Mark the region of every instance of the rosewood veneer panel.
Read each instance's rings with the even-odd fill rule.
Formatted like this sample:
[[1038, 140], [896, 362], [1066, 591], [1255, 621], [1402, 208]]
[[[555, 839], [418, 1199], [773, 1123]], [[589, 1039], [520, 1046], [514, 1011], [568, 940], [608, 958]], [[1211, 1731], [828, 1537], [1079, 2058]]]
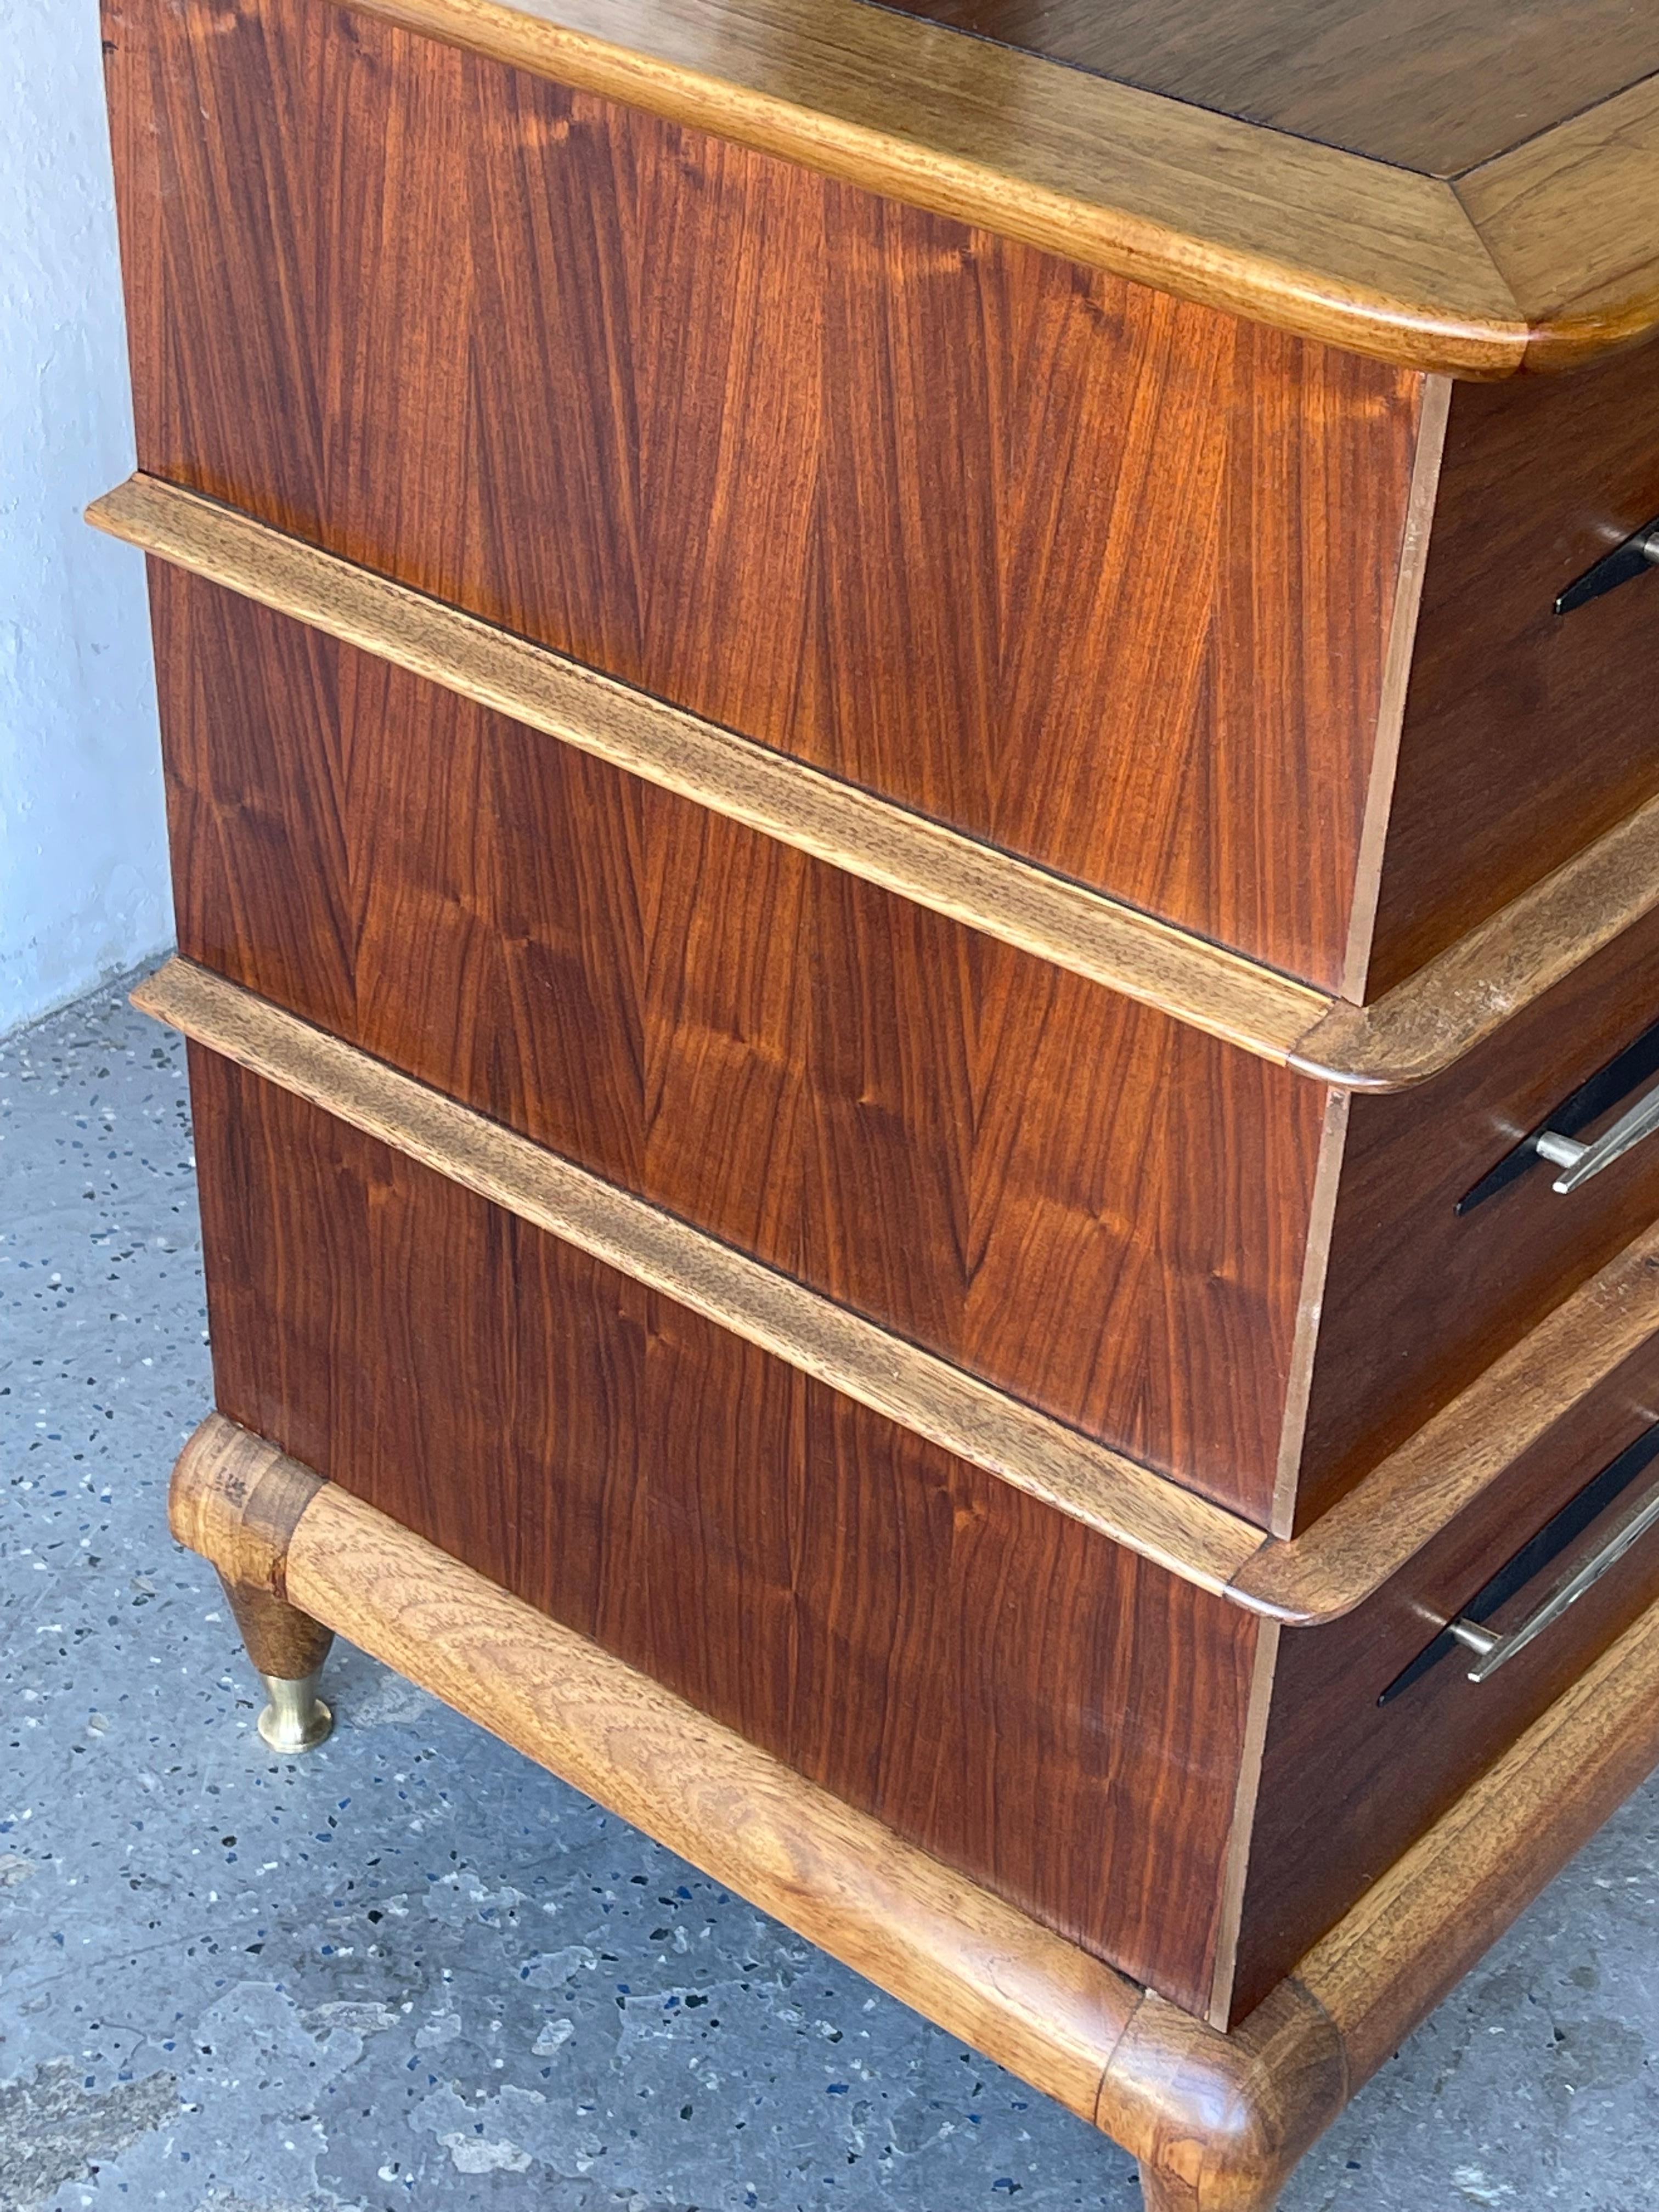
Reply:
[[180, 571], [151, 569], [182, 951], [276, 1001], [1265, 1523], [1271, 1503], [1323, 1107], [1319, 1087], [769, 841]]
[[218, 1405], [349, 1489], [1066, 1934], [1201, 2013], [1210, 2003], [1222, 1885], [1259, 1624], [1237, 1608], [1142, 1562], [230, 1063], [191, 1048]]
[[112, 64], [143, 464], [762, 738], [1323, 984], [1342, 973], [1420, 394], [1411, 374], [1236, 320], [312, 0], [118, 0]]

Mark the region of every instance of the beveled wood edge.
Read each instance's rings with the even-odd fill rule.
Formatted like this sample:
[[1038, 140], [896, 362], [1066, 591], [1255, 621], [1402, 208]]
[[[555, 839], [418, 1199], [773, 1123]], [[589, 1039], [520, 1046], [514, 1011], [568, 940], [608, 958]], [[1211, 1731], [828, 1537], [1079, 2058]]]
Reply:
[[1447, 182], [1246, 122], [857, 0], [349, 0], [360, 11], [698, 128], [1167, 291], [1413, 368], [1488, 379], [1514, 373], [1533, 335], [1475, 225]]
[[1385, 1091], [1409, 1087], [1444, 1070], [1659, 902], [1659, 798], [1655, 799], [1370, 1006], [1358, 1006], [695, 716], [195, 493], [139, 473], [92, 504], [87, 520], [112, 536], [855, 875], [1270, 1061], [1342, 1089]]
[[471, 615], [374, 574], [208, 499], [141, 473], [101, 498], [87, 513], [94, 526], [232, 591], [865, 879], [1280, 1064], [1330, 1001], [1314, 988], [641, 692]]
[[664, 1295], [1138, 1554], [1246, 1610], [1291, 1626], [1312, 1626], [1353, 1610], [1415, 1556], [1563, 1413], [1659, 1328], [1659, 1229], [1632, 1244], [1297, 1539], [1281, 1539], [1028, 1405], [194, 963], [175, 957], [132, 991], [132, 1004], [201, 1044]]
[[[810, 1782], [645, 1677], [333, 1485], [319, 1482], [290, 1525], [283, 1570], [289, 1600], [910, 2006], [1102, 2129], [1140, 2160], [1150, 2183], [1194, 2212], [1266, 2206], [1274, 2188], [1358, 2090], [1659, 1761], [1659, 1603], [1650, 1608], [1379, 1881], [1243, 2023], [1225, 2034], [1162, 2000]], [[175, 1499], [218, 1489], [245, 1458], [265, 1479], [276, 1449], [214, 1413], [185, 1445], [174, 1475]], [[216, 1501], [175, 1510], [175, 1525], [234, 1547], [237, 1513]]]
[[[1219, 1596], [1262, 1540], [1261, 1529], [711, 1237], [192, 962], [175, 957], [132, 992], [132, 1003], [207, 1048], [691, 1310], [1147, 1559]], [[1230, 1598], [1252, 1613], [1267, 1610], [1245, 1593]]]
[[1564, 370], [1649, 338], [1659, 319], [1659, 73], [1464, 173], [1454, 187], [1532, 330], [1524, 362], [1528, 370]]
[[1520, 1457], [1659, 1331], [1659, 1226], [1627, 1245], [1298, 1537], [1260, 1547], [1235, 1577], [1235, 1590], [1282, 1614], [1315, 1622], [1337, 1619], [1364, 1601], [1440, 1534]]
[[1287, 1063], [1295, 1070], [1344, 1088], [1369, 1091], [1406, 1090], [1444, 1072], [1659, 905], [1659, 799], [1657, 795], [1367, 1007], [1336, 1000], [1297, 1043]]

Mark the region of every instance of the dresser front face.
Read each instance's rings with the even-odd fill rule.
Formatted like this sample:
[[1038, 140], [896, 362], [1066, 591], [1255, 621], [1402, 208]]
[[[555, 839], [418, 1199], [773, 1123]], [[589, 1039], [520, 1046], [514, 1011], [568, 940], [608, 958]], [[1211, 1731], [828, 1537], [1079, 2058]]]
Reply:
[[686, 707], [1315, 981], [1336, 986], [1343, 972], [1421, 397], [1419, 379], [1094, 272], [314, 0], [109, 0], [106, 15], [143, 465]]

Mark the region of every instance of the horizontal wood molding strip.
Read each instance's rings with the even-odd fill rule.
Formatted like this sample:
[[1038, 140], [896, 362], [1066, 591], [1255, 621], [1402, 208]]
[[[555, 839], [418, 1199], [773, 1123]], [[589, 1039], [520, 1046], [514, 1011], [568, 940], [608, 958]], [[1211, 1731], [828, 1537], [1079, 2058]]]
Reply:
[[1407, 1087], [1443, 1070], [1659, 903], [1659, 801], [1656, 798], [1369, 1007], [1353, 1006], [626, 686], [476, 617], [350, 563], [197, 494], [139, 474], [96, 501], [88, 520], [115, 537], [842, 869], [1266, 1059], [1341, 1088], [1381, 1091]]
[[1558, 1420], [1605, 1381], [1659, 1328], [1659, 1228], [1634, 1241], [1295, 1540], [1264, 1545], [1239, 1572], [1235, 1587], [1267, 1608], [1320, 1620], [1335, 1619], [1364, 1601], [1437, 1536]]
[[1489, 378], [1511, 374], [1523, 357], [1530, 331], [1472, 220], [1444, 181], [1230, 117], [853, 0], [350, 0], [362, 11], [741, 143], [1185, 297], [1419, 368]]
[[[1091, 2120], [1103, 2070], [1141, 1994], [1135, 1985], [638, 1673], [332, 1484], [323, 1484], [301, 1513], [289, 1540], [283, 1583], [289, 1601], [356, 1644], [787, 1924]], [[210, 1461], [243, 1460], [257, 1471], [247, 1487], [267, 1481], [276, 1448], [212, 1414], [186, 1445], [173, 1484], [175, 1527], [191, 1519], [216, 1529], [225, 1516], [187, 1511], [177, 1502], [213, 1481]]]
[[132, 993], [135, 1005], [199, 1042], [662, 1293], [1141, 1555], [1253, 1612], [1297, 1626], [1338, 1618], [1362, 1603], [1444, 1529], [1540, 1435], [1659, 1328], [1659, 1229], [1633, 1243], [1296, 1540], [1279, 1539], [1042, 1413], [193, 963], [174, 958]]
[[1659, 76], [1656, 75], [1464, 173], [1455, 187], [1533, 330], [1525, 366], [1529, 369], [1560, 369], [1650, 335], [1659, 309]]
[[[1220, 1594], [1264, 1539], [1261, 1529], [747, 1256], [189, 961], [174, 958], [133, 993], [133, 1004], [207, 1047], [747, 1340], [1182, 1577]], [[1267, 1611], [1246, 1593], [1231, 1598], [1251, 1611]]]
[[[1242, 2025], [1226, 2035], [1165, 2003], [818, 1788], [579, 1635], [566, 1630], [372, 1508], [325, 1483], [307, 1498], [289, 1532], [281, 1572], [289, 1602], [422, 1686], [938, 2023], [1105, 2130], [1152, 2169], [1194, 2179], [1236, 2157], [1255, 2175], [1288, 2165], [1659, 1759], [1659, 1605], [1650, 1609], [1396, 1864]], [[215, 1413], [185, 1445], [173, 1480], [174, 1526], [211, 1544], [234, 1543], [238, 1506], [192, 1495], [227, 1482], [257, 1498], [280, 1475], [286, 1495], [303, 1497], [309, 1472]]]
[[1350, 1090], [1405, 1089], [1444, 1071], [1659, 905], [1659, 798], [1655, 798], [1366, 1008], [1337, 1000], [1301, 1040], [1289, 1059], [1291, 1067]]
[[1280, 1064], [1330, 1002], [1321, 992], [616, 682], [473, 617], [369, 572], [199, 495], [139, 474], [94, 503], [88, 520], [147, 551], [883, 887]]

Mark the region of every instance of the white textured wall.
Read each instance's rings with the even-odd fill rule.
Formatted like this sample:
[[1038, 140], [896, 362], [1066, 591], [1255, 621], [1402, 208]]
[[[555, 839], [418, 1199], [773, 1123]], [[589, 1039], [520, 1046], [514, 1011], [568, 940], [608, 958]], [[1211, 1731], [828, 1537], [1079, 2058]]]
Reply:
[[163, 948], [171, 933], [149, 649], [140, 556], [91, 532], [80, 519], [85, 503], [132, 468], [132, 436], [95, 0], [0, 0], [0, 1033], [69, 1000], [99, 981]]

